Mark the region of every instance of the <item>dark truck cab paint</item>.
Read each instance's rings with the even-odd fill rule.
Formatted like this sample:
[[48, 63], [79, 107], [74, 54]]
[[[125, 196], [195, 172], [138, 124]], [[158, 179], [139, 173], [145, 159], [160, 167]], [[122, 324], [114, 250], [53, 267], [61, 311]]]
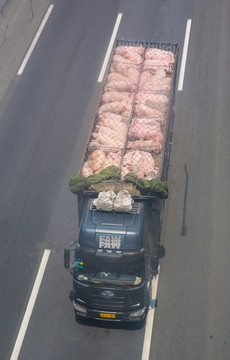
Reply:
[[85, 199], [84, 207], [78, 241], [74, 250], [74, 261], [70, 265], [70, 250], [65, 248], [65, 266], [73, 274], [73, 304], [76, 315], [92, 318], [126, 321], [135, 321], [144, 319], [149, 307], [151, 296], [151, 281], [153, 274], [157, 274], [157, 251], [159, 231], [159, 199], [151, 198], [144, 201], [134, 201], [132, 212], [112, 212], [98, 211], [92, 204], [92, 198], [82, 195]]

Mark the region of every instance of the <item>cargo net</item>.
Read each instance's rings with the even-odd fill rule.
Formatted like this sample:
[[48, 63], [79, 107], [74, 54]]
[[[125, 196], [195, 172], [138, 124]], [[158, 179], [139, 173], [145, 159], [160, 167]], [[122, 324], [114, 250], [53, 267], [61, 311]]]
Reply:
[[123, 159], [121, 169], [121, 180], [124, 180], [126, 175], [130, 173], [135, 173], [136, 176], [143, 179], [150, 180], [158, 177], [159, 168], [156, 165], [156, 163], [154, 159], [153, 154], [150, 152], [138, 150], [132, 150], [126, 152]]
[[121, 166], [122, 160], [122, 150], [118, 149], [110, 148], [105, 148], [93, 149], [92, 147], [91, 151], [87, 152], [87, 159], [83, 164], [81, 173], [86, 177], [93, 175], [98, 174], [104, 169], [110, 166], [114, 166], [118, 168], [122, 167]]
[[173, 48], [168, 49], [156, 44], [117, 42], [109, 70], [107, 74], [99, 108], [94, 120], [93, 126], [81, 172], [85, 177], [96, 174], [112, 164], [121, 170], [121, 180], [124, 180], [124, 176], [130, 172], [134, 172], [139, 178], [150, 179], [157, 178], [163, 157], [164, 141], [168, 117], [174, 70], [175, 56]]

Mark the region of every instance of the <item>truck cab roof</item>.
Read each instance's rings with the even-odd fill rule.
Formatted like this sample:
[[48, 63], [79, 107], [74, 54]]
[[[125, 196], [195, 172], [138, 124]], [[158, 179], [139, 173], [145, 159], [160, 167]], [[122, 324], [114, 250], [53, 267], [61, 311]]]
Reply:
[[145, 208], [145, 202], [134, 202], [131, 212], [113, 212], [97, 210], [95, 207], [91, 198], [86, 201], [85, 211], [83, 213], [81, 228], [78, 241], [81, 246], [104, 250], [113, 252], [114, 251], [122, 251], [139, 250], [143, 247], [142, 240], [142, 231]]

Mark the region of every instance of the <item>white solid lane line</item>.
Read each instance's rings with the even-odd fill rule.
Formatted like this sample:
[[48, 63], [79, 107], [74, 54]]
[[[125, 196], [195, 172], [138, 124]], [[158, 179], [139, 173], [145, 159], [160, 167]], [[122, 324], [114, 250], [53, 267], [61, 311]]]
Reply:
[[185, 70], [187, 57], [188, 49], [190, 34], [192, 19], [188, 19], [187, 22], [186, 30], [185, 34], [183, 50], [182, 57], [180, 72], [179, 79], [178, 87], [178, 91], [182, 91], [183, 90], [183, 86]]
[[112, 35], [110, 41], [105, 57], [101, 70], [98, 80], [98, 81], [100, 84], [103, 80], [106, 69], [110, 56], [112, 49], [117, 33], [120, 23], [122, 17], [122, 13], [119, 13], [117, 17], [117, 18]]
[[145, 330], [144, 342], [143, 346], [142, 355], [142, 360], [149, 360], [151, 342], [153, 325], [156, 305], [157, 293], [158, 283], [160, 271], [160, 265], [158, 269], [158, 274], [152, 281], [152, 302], [151, 300], [152, 305], [152, 307], [150, 303], [150, 308], [147, 316]]
[[16, 341], [14, 347], [10, 360], [17, 360], [20, 352], [21, 348], [25, 335], [30, 319], [35, 303], [38, 293], [43, 277], [46, 267], [50, 254], [51, 250], [47, 249], [45, 249], [43, 255], [43, 256], [37, 275], [30, 297], [21, 325]]
[[17, 75], [21, 76], [27, 63], [32, 53], [39, 38], [48, 19], [50, 15], [52, 10], [53, 10], [54, 4], [50, 4], [50, 5], [37, 32], [28, 50], [20, 67], [17, 73]]

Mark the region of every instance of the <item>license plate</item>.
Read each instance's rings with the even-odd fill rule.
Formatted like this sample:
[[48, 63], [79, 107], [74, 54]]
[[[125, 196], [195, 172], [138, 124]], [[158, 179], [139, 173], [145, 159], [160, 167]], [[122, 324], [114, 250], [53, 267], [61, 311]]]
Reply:
[[108, 318], [115, 319], [115, 314], [104, 313], [100, 313], [100, 317], [103, 318]]

